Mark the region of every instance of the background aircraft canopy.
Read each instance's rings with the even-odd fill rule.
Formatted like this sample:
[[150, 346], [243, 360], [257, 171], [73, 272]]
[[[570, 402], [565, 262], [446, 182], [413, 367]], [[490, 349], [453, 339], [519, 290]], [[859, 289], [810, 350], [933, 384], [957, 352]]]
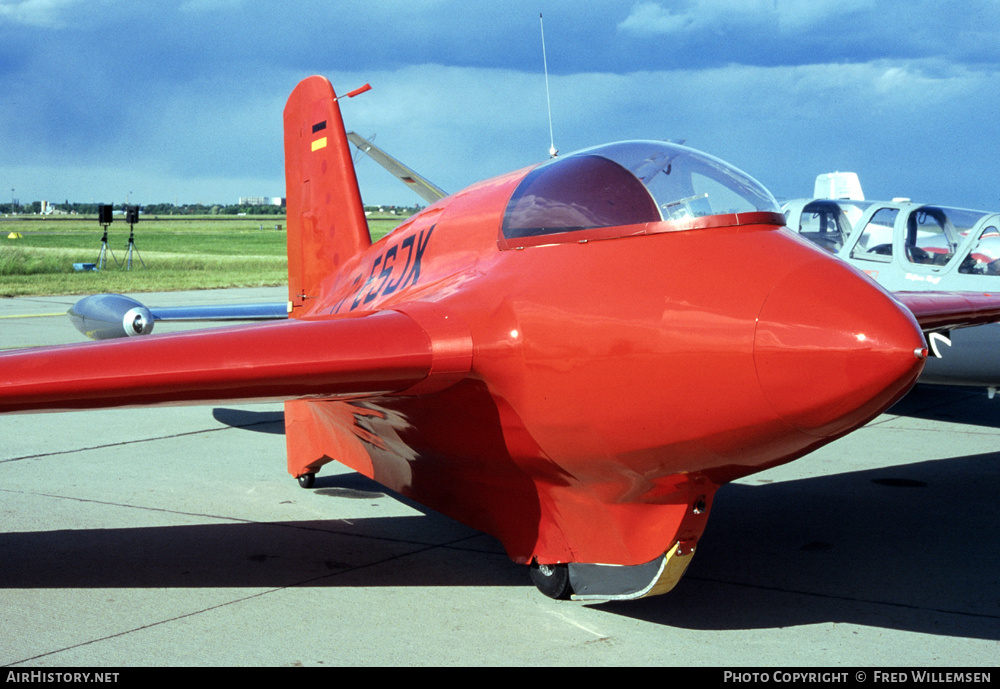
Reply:
[[[688, 220], [692, 218], [754, 212], [780, 213], [777, 202], [762, 185], [741, 171], [714, 157], [679, 145], [656, 141], [630, 141], [587, 149], [543, 163], [528, 174], [514, 192], [504, 214], [503, 233], [507, 239], [562, 233], [586, 229], [626, 226], [654, 222]], [[684, 225], [684, 230], [699, 227], [696, 223]]]
[[880, 260], [889, 261], [894, 252], [893, 235], [899, 231], [901, 242], [895, 250], [902, 249], [908, 263], [938, 266], [945, 266], [949, 263], [972, 229], [990, 214], [986, 212], [938, 206], [907, 204], [890, 205], [880, 208], [862, 223], [860, 236], [856, 245], [852, 248], [851, 257], [874, 260], [879, 256], [886, 257]]
[[[800, 213], [798, 230], [801, 235], [821, 247], [832, 253], [839, 252], [853, 228], [853, 222], [844, 206], [846, 202], [821, 199], [807, 203]], [[869, 203], [851, 201], [846, 204], [859, 218]], [[786, 210], [786, 219], [790, 212]]]
[[[820, 198], [793, 200], [785, 204], [785, 214], [788, 226], [816, 244], [849, 260], [892, 263], [896, 254], [901, 269], [909, 271], [920, 265], [927, 266], [927, 270], [943, 274], [956, 272], [960, 275], [1000, 275], [1000, 214], [977, 210], [913, 203], [905, 199], [882, 202]], [[982, 284], [966, 283], [950, 289], [973, 290], [982, 289]]]

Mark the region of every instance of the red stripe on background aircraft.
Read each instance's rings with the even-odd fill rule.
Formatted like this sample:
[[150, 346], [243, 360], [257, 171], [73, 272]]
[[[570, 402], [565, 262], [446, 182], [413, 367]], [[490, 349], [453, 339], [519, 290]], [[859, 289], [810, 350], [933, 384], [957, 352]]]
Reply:
[[[551, 597], [634, 598], [669, 591], [685, 570], [703, 530], [719, 485], [797, 458], [869, 421], [908, 391], [922, 370], [927, 346], [914, 316], [871, 280], [789, 232], [770, 192], [732, 166], [682, 146], [649, 141], [600, 146], [485, 181], [434, 203], [375, 244], [371, 243], [337, 97], [326, 78], [312, 76], [296, 86], [285, 109], [290, 317], [288, 321], [13, 352], [0, 356], [0, 411], [13, 412], [227, 401], [284, 400], [289, 472], [307, 487], [324, 464], [336, 460], [407, 496], [500, 539], [511, 559], [529, 566], [537, 587]], [[997, 318], [1000, 301], [982, 295], [954, 301], [948, 296], [922, 308], [962, 322]]]

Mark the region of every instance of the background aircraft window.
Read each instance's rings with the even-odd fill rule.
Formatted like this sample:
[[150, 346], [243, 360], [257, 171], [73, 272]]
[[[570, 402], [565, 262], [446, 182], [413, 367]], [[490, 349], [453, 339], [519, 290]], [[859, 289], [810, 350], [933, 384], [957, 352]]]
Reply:
[[846, 237], [851, 232], [851, 225], [845, 213], [837, 203], [830, 201], [813, 201], [805, 206], [800, 214], [798, 232], [804, 237], [830, 252], [835, 253], [841, 249]]
[[953, 227], [956, 233], [960, 236], [966, 236], [971, 229], [981, 220], [991, 213], [990, 212], [944, 207], [939, 208], [946, 214], [948, 220]]
[[849, 224], [845, 230], [845, 234], [849, 234], [868, 208], [873, 204], [868, 201], [837, 199], [836, 203], [844, 213], [847, 219]]
[[875, 213], [865, 226], [862, 235], [851, 252], [851, 257], [871, 260], [888, 261], [892, 254], [892, 243], [893, 229], [899, 209], [883, 208]]
[[964, 258], [959, 268], [959, 272], [969, 274], [1000, 275], [1000, 231], [995, 225], [986, 227], [982, 232], [979, 239], [968, 255]]
[[953, 239], [956, 233], [944, 210], [936, 207], [923, 207], [910, 213], [907, 219], [907, 227], [904, 244], [907, 258], [911, 263], [930, 265], [945, 265], [953, 255], [955, 244]]

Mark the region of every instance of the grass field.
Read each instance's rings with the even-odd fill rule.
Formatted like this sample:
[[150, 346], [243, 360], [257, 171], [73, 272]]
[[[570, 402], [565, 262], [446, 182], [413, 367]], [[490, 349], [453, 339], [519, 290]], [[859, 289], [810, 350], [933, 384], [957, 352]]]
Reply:
[[[135, 249], [130, 272], [120, 268], [114, 262], [125, 263], [130, 226], [118, 219], [108, 228], [109, 251], [105, 271], [74, 271], [73, 263], [97, 263], [101, 244], [102, 230], [95, 217], [73, 216], [17, 216], [0, 218], [0, 296], [83, 294], [110, 292], [138, 292], [279, 285], [287, 283], [285, 216], [164, 216], [157, 219], [143, 216], [135, 226]], [[401, 217], [386, 215], [369, 217], [369, 225], [375, 241], [403, 221]], [[20, 238], [7, 238], [12, 234], [20, 234]]]

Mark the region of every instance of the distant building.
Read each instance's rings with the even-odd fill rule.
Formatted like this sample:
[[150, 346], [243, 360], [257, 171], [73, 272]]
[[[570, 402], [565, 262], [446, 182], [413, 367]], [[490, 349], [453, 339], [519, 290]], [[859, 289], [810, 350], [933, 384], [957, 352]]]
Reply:
[[239, 197], [239, 205], [262, 206], [275, 206], [284, 207], [287, 199], [280, 197]]
[[59, 208], [43, 199], [39, 206], [39, 213], [43, 215], [62, 214], [66, 214], [67, 211]]

